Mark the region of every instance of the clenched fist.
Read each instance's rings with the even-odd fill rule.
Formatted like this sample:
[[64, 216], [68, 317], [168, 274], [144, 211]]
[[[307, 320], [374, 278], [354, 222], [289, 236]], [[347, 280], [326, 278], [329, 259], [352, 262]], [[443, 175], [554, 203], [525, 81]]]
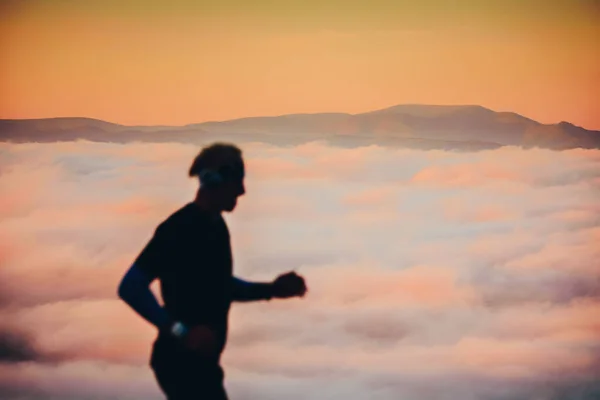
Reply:
[[273, 297], [278, 298], [303, 297], [307, 291], [307, 288], [305, 284], [304, 278], [298, 275], [294, 272], [288, 272], [277, 277], [272, 283], [273, 287]]

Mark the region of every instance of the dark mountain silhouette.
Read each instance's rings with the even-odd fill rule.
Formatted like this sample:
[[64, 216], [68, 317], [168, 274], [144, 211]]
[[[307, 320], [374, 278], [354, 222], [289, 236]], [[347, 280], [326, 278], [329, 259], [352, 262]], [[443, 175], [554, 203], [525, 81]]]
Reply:
[[294, 114], [278, 116], [244, 118], [226, 121], [208, 122], [183, 126], [125, 126], [88, 118], [63, 118], [16, 120], [0, 120], [0, 140], [14, 142], [45, 142], [83, 140], [106, 142], [182, 142], [199, 144], [215, 140], [232, 140], [238, 142], [256, 141], [280, 145], [295, 145], [311, 141], [321, 140], [337, 146], [349, 147], [372, 144], [425, 149], [474, 150], [495, 148], [507, 145], [556, 149], [583, 148], [600, 148], [600, 132], [587, 130], [565, 122], [557, 124], [543, 124], [511, 112], [498, 112], [479, 106], [399, 105], [394, 107], [358, 114], [330, 113], [308, 114]]

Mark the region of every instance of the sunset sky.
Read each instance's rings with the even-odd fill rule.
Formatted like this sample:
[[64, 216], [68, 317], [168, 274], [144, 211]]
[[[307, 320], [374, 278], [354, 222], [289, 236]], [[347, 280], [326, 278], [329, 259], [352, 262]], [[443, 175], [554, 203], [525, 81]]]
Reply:
[[[287, 136], [285, 131], [243, 128], [234, 141], [243, 151], [247, 172], [246, 191], [234, 213], [224, 215], [231, 233], [235, 275], [253, 281], [268, 281], [292, 269], [306, 278], [309, 291], [306, 298], [232, 305], [230, 335], [223, 359], [226, 387], [232, 400], [587, 400], [600, 398], [600, 153], [594, 131], [587, 142], [567, 141], [568, 146], [547, 146], [564, 139], [558, 127], [532, 131], [517, 118], [500, 118], [476, 140], [492, 142], [499, 136], [526, 138], [514, 145], [474, 146], [459, 140], [464, 130], [480, 133], [480, 108], [461, 108], [460, 131], [427, 138], [428, 123], [423, 125], [423, 149], [406, 148], [403, 140], [384, 142], [376, 129], [399, 126], [387, 122], [357, 127], [373, 132], [371, 145], [340, 134], [332, 141]], [[399, 104], [476, 104], [498, 111], [513, 111], [547, 124], [565, 121], [600, 131], [600, 2], [589, 0], [504, 1], [366, 0], [228, 1], [0, 0], [0, 118], [89, 117], [125, 124], [184, 124], [241, 117], [312, 112], [364, 112]], [[148, 363], [156, 329], [133, 312], [116, 294], [120, 279], [163, 220], [194, 197], [198, 183], [186, 175], [191, 162], [208, 139], [200, 129], [165, 130], [164, 135], [107, 133], [93, 124], [0, 123], [0, 398], [8, 400], [163, 400]], [[321, 126], [347, 129], [344, 121]]]
[[402, 103], [448, 104], [478, 104], [499, 111], [514, 111], [545, 123], [567, 121], [591, 129], [600, 129], [600, 103], [597, 99], [597, 89], [600, 85], [600, 7], [595, 0], [517, 1], [382, 1], [315, 1], [187, 1], [48, 0], [8, 1], [0, 5], [0, 118], [29, 118], [83, 115], [125, 124], [181, 124], [250, 116], [308, 112], [362, 112]]

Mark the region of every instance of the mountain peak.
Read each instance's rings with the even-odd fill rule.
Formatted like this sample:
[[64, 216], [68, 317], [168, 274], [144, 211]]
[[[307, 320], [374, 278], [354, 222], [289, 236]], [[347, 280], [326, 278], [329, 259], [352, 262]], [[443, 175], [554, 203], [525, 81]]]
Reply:
[[557, 124], [557, 125], [563, 127], [575, 127], [577, 126], [569, 122], [565, 121], [562, 121]]
[[437, 105], [415, 104], [400, 104], [389, 107], [365, 113], [366, 114], [405, 114], [417, 116], [429, 117], [460, 112], [478, 112], [493, 113], [494, 111], [478, 105]]

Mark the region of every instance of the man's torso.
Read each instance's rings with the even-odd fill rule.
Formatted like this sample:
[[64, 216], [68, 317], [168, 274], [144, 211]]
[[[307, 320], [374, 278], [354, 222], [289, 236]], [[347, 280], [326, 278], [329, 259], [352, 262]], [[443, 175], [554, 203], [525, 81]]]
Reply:
[[[155, 274], [160, 281], [161, 292], [166, 309], [174, 320], [182, 322], [189, 327], [200, 324], [210, 326], [217, 334], [221, 352], [226, 343], [228, 323], [227, 319], [231, 302], [232, 278], [232, 259], [229, 232], [221, 215], [206, 213], [193, 203], [188, 203], [172, 214], [158, 227], [155, 235], [157, 244], [151, 254], [162, 261]], [[158, 341], [171, 342], [168, 337], [159, 337]]]

